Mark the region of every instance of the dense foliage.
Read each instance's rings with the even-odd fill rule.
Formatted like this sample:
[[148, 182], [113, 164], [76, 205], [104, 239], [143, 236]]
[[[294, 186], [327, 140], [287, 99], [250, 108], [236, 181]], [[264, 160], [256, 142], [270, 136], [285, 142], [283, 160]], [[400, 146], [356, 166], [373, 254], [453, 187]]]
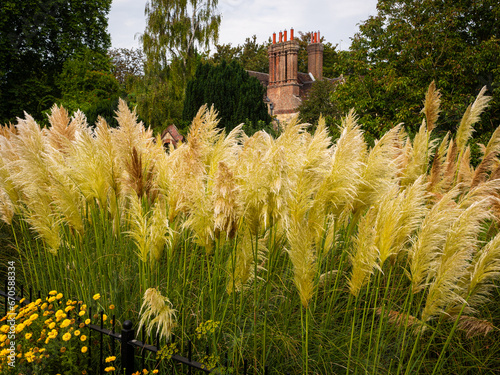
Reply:
[[346, 84], [341, 86], [333, 96], [340, 117], [355, 107], [367, 132], [377, 139], [394, 125], [403, 122], [410, 132], [415, 133], [420, 125], [413, 120], [420, 110], [422, 96], [430, 82], [434, 81], [444, 94], [442, 131], [454, 130], [470, 100], [477, 95], [482, 86], [486, 86], [489, 94], [493, 97], [490, 110], [477, 127], [478, 139], [485, 143], [500, 118], [500, 21], [500, 6], [497, 0], [475, 0], [445, 1], [427, 0], [417, 2], [406, 0], [379, 0], [377, 7], [378, 13], [361, 24], [359, 33], [355, 36], [342, 73], [350, 74]]
[[87, 48], [97, 53], [105, 54], [110, 44], [110, 38], [107, 32], [107, 15], [110, 9], [111, 0], [99, 0], [85, 1], [79, 0], [69, 1], [49, 0], [45, 1], [31, 0], [22, 1], [12, 0], [3, 0], [0, 7], [0, 123], [5, 123], [23, 115], [23, 110], [31, 113], [38, 118], [43, 119], [41, 112], [50, 108], [61, 95], [61, 90], [56, 83], [66, 61]]
[[89, 122], [95, 123], [98, 116], [102, 116], [111, 124], [115, 125], [114, 113], [117, 106], [121, 91], [119, 83], [113, 74], [113, 66], [109, 57], [92, 51], [88, 49], [65, 61], [63, 65], [63, 70], [58, 79], [57, 84], [61, 92], [61, 99], [57, 101], [72, 113], [79, 109], [85, 113]]
[[256, 78], [252, 77], [235, 61], [228, 63], [224, 61], [220, 65], [200, 64], [193, 79], [187, 84], [183, 113], [183, 120], [193, 119], [201, 106], [206, 104], [215, 106], [220, 118], [220, 126], [229, 131], [241, 123], [248, 121], [255, 123], [262, 121], [268, 124], [271, 120], [267, 111], [267, 107], [263, 100], [266, 90]]

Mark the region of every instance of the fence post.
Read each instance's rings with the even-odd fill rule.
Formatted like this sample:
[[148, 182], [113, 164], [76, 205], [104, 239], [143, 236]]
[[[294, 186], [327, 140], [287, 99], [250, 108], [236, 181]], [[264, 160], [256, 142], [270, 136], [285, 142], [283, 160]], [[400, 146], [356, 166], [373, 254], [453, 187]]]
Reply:
[[126, 320], [122, 325], [121, 336], [121, 355], [122, 369], [125, 369], [125, 375], [131, 375], [134, 371], [134, 353], [135, 351], [133, 346], [127, 343], [134, 340], [134, 334], [133, 325], [130, 320]]

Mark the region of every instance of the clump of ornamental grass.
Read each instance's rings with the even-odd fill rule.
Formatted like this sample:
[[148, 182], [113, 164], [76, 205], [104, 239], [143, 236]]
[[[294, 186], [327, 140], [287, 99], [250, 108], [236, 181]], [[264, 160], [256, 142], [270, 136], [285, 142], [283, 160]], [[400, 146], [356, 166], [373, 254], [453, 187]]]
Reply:
[[173, 309], [171, 303], [167, 297], [162, 296], [160, 292], [155, 288], [148, 288], [144, 294], [143, 301], [139, 315], [140, 315], [140, 319], [138, 331], [144, 326], [146, 330], [148, 337], [156, 324], [157, 327], [156, 334], [169, 340], [174, 329], [176, 326], [175, 317], [176, 310]]

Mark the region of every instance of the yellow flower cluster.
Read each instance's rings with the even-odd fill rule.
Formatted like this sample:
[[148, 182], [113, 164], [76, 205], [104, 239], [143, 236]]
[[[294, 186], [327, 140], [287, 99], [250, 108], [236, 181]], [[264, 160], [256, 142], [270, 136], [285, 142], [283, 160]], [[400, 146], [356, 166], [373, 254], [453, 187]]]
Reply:
[[[68, 300], [64, 305], [62, 301], [63, 294], [56, 291], [51, 291], [45, 301], [39, 299], [24, 306], [22, 304], [14, 306], [7, 316], [0, 319], [0, 374], [7, 370], [9, 363], [7, 356], [12, 353], [11, 341], [9, 337], [9, 332], [15, 331], [15, 346], [16, 366], [33, 366], [22, 364], [41, 363], [50, 357], [50, 353], [68, 353], [85, 352], [87, 347], [81, 345], [86, 345], [87, 337], [75, 328], [84, 328], [83, 323], [76, 327], [76, 320], [68, 315], [79, 306], [80, 316], [86, 314], [86, 306], [81, 302]], [[15, 321], [15, 330], [10, 324], [6, 324], [8, 319]], [[73, 340], [73, 335], [80, 338]], [[57, 354], [53, 356], [57, 359]]]
[[220, 323], [221, 322], [217, 321], [207, 320], [206, 322], [202, 322], [196, 329], [197, 338], [199, 339], [203, 336], [209, 333], [214, 333], [217, 328], [219, 327]]

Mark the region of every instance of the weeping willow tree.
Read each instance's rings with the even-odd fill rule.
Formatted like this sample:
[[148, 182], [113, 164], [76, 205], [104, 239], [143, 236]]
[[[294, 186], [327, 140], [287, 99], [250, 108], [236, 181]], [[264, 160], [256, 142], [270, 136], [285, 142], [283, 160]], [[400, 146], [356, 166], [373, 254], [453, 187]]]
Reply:
[[[207, 50], [212, 42], [217, 42], [221, 17], [217, 12], [217, 0], [150, 0], [145, 5], [146, 26], [145, 31], [140, 37], [146, 59], [144, 80], [138, 90], [138, 114], [153, 127], [164, 127], [167, 122], [176, 121], [181, 117], [185, 86], [188, 79], [192, 77], [195, 71], [198, 53]], [[162, 108], [163, 115], [159, 118], [155, 112], [157, 108]]]

